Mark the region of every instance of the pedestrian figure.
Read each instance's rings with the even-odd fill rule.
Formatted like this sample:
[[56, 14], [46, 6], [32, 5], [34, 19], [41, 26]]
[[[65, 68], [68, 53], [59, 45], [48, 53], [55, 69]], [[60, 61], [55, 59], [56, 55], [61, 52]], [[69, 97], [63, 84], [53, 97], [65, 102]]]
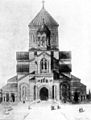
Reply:
[[83, 108], [79, 108], [79, 112], [82, 113], [80, 112], [84, 112]]
[[61, 106], [57, 105], [57, 109], [60, 109], [60, 107]]
[[51, 108], [51, 110], [55, 110], [55, 106], [52, 105]]

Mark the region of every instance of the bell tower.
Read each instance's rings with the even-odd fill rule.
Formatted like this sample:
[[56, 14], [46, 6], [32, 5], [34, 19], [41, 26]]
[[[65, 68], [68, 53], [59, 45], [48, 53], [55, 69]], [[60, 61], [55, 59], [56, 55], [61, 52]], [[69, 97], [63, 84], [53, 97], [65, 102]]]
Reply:
[[50, 14], [45, 10], [44, 6], [44, 2], [43, 0], [43, 5], [41, 10], [40, 11], [36, 16], [29, 24], [28, 27], [29, 25], [29, 50], [33, 49], [37, 49], [44, 50], [42, 49], [46, 50], [50, 50], [48, 49], [54, 50], [59, 48], [58, 43], [59, 42], [58, 39], [58, 26], [59, 26], [58, 24]]

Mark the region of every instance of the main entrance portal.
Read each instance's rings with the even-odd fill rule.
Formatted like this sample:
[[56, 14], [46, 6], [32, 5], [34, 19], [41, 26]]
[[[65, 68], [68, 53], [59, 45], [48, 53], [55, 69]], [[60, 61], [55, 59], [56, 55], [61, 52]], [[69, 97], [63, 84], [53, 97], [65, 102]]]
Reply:
[[48, 100], [48, 89], [46, 87], [42, 87], [44, 88], [41, 88], [40, 93], [40, 99], [43, 100]]

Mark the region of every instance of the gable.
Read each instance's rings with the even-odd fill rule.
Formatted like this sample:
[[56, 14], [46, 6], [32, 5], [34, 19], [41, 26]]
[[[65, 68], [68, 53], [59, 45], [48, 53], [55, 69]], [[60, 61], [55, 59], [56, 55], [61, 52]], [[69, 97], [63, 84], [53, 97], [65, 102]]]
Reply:
[[43, 56], [47, 56], [51, 57], [51, 52], [49, 51], [42, 51], [44, 52], [39, 51], [38, 53], [37, 51], [37, 57]]
[[15, 76], [9, 79], [8, 80], [7, 82], [10, 83], [17, 83], [17, 76]]
[[44, 58], [50, 62], [51, 60], [51, 53], [46, 51], [40, 52], [41, 51], [37, 52], [37, 54], [35, 60], [38, 64], [41, 60], [42, 59]]
[[6, 84], [6, 85], [2, 87], [2, 91], [5, 92], [16, 92], [17, 90], [17, 84], [16, 83], [8, 84], [10, 83]]

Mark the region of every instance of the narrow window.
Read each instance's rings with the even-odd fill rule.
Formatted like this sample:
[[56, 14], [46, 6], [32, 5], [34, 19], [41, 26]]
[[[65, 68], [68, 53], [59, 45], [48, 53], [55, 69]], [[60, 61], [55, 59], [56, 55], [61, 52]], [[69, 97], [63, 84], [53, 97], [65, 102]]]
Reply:
[[43, 58], [40, 63], [41, 67], [40, 65], [40, 69], [42, 73], [45, 72], [45, 73], [48, 72], [48, 61], [44, 58]]

